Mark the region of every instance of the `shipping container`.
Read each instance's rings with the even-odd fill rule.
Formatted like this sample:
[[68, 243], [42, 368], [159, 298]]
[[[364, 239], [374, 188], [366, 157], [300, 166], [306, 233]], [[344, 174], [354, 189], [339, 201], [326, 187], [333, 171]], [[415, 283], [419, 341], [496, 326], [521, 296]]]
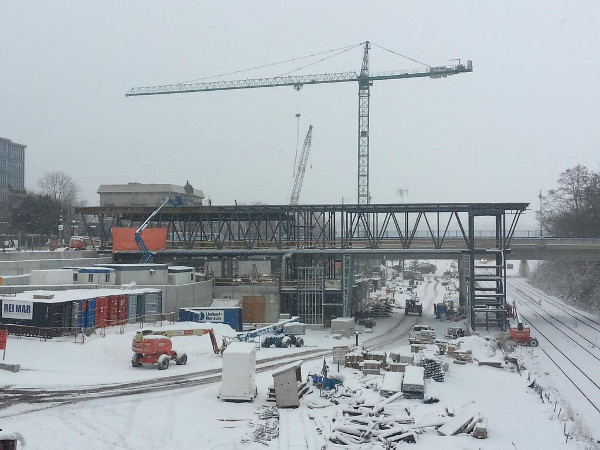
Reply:
[[113, 326], [118, 324], [119, 305], [120, 297], [119, 295], [110, 295], [107, 300], [108, 308], [107, 322], [108, 326]]
[[144, 316], [144, 320], [147, 321], [158, 320], [160, 315], [162, 314], [162, 291], [146, 291], [142, 295], [138, 296], [138, 316]]
[[128, 304], [127, 313], [127, 321], [130, 323], [135, 323], [137, 319], [138, 314], [137, 313], [138, 307], [137, 309], [138, 301], [138, 295], [134, 294], [127, 294], [127, 300]]
[[223, 307], [219, 308], [201, 307], [194, 307], [190, 308], [179, 308], [179, 321], [221, 323], [227, 324], [236, 331], [241, 332], [243, 331], [242, 308], [238, 307]]
[[128, 309], [128, 297], [126, 294], [122, 294], [120, 295], [119, 296], [119, 302], [117, 318], [119, 324], [123, 324], [125, 323], [127, 319]]
[[109, 297], [96, 297], [96, 315], [95, 326], [98, 328], [106, 327], [108, 319], [108, 303]]
[[90, 328], [95, 327], [96, 321], [96, 299], [94, 298], [90, 298], [88, 299], [87, 300], [87, 309], [86, 328]]

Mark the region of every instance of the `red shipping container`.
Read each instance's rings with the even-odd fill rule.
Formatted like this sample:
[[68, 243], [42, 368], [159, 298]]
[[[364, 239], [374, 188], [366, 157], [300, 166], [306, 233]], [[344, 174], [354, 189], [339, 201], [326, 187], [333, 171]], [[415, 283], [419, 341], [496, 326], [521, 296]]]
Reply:
[[107, 327], [108, 311], [108, 297], [97, 297], [96, 302], [96, 322], [95, 324], [97, 328]]
[[112, 295], [108, 297], [108, 326], [117, 325], [118, 320], [119, 306], [119, 300], [120, 296], [116, 295]]
[[125, 294], [119, 296], [119, 302], [118, 317], [117, 317], [119, 324], [123, 324], [125, 323], [127, 319], [128, 305], [128, 296]]

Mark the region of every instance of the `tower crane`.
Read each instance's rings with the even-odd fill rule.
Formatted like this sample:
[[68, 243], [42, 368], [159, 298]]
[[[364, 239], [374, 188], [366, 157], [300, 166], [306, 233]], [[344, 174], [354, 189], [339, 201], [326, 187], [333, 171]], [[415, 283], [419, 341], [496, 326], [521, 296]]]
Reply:
[[369, 124], [370, 88], [374, 81], [384, 80], [428, 77], [433, 78], [444, 78], [451, 75], [472, 72], [473, 68], [470, 60], [464, 65], [458, 61], [457, 65], [429, 67], [417, 70], [376, 73], [369, 73], [369, 51], [371, 47], [370, 41], [365, 41], [361, 69], [358, 74], [354, 71], [308, 75], [284, 76], [239, 80], [204, 82], [192, 82], [158, 86], [144, 87], [134, 87], [124, 95], [129, 96], [140, 96], [213, 91], [289, 86], [299, 89], [305, 85], [357, 82], [359, 99], [358, 108], [358, 204], [370, 204], [369, 177]]
[[312, 138], [312, 130], [314, 126], [310, 125], [306, 136], [304, 142], [297, 170], [295, 175], [293, 189], [291, 194], [290, 205], [297, 205], [299, 200], [300, 193], [302, 188], [303, 180], [310, 151]]

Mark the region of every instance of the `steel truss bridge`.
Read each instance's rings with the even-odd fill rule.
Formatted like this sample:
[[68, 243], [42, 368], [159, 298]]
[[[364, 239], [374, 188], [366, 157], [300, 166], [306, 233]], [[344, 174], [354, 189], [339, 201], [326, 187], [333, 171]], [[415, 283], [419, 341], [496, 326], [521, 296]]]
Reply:
[[[506, 260], [519, 218], [529, 203], [441, 203], [437, 204], [394, 204], [276, 205], [238, 205], [234, 206], [164, 207], [153, 219], [150, 226], [168, 228], [168, 248], [156, 255], [171, 259], [175, 256], [202, 257], [257, 256], [261, 255], [282, 256], [281, 277], [287, 279], [297, 279], [304, 267], [323, 267], [323, 278], [331, 277], [341, 262], [342, 294], [339, 315], [349, 316], [351, 312], [354, 259], [391, 255], [404, 259], [418, 257], [425, 258], [450, 257], [462, 260], [464, 283], [467, 287], [466, 307], [472, 326], [505, 326], [506, 286]], [[76, 207], [86, 227], [92, 215], [100, 228], [101, 249], [111, 244], [111, 227], [133, 227], [147, 219], [155, 207], [112, 207]], [[492, 236], [478, 237], [478, 230], [492, 230]], [[475, 264], [482, 256], [492, 263], [484, 266]], [[323, 288], [311, 281], [312, 290]], [[448, 230], [460, 230], [458, 236]], [[116, 253], [117, 258], [127, 255]]]

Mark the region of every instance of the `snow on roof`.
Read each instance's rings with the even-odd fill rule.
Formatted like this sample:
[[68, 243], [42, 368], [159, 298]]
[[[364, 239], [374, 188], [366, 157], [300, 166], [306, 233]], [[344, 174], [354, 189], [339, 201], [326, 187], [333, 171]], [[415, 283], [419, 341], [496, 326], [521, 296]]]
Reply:
[[[128, 183], [126, 184], [120, 184], [100, 185], [97, 191], [98, 194], [115, 193], [154, 193], [169, 194], [173, 193], [178, 194], [187, 194], [184, 186], [169, 184], [154, 184], [132, 183]], [[193, 195], [203, 198], [205, 197], [203, 191], [198, 189], [193, 189]]]
[[406, 366], [405, 371], [403, 383], [407, 385], [424, 385], [424, 368], [416, 366]]
[[189, 266], [168, 266], [168, 272], [191, 272], [195, 269], [193, 267]]
[[250, 355], [256, 352], [256, 348], [254, 343], [234, 342], [227, 346], [226, 350], [225, 350], [224, 354], [239, 354]]
[[[160, 292], [160, 289], [145, 288], [133, 289], [117, 289], [103, 288], [101, 289], [74, 289], [57, 291], [39, 290], [35, 290], [18, 293], [13, 296], [0, 296], [0, 300], [6, 300], [29, 301], [43, 303], [57, 303], [87, 299], [113, 295], [132, 294], [141, 294], [151, 292]], [[34, 298], [34, 295], [39, 295], [52, 296], [52, 298]]]
[[81, 268], [77, 269], [78, 273], [108, 273], [115, 272], [115, 269], [111, 268], [103, 267], [84, 267], [86, 268]]
[[130, 270], [146, 270], [150, 269], [159, 270], [167, 270], [168, 268], [167, 264], [141, 263], [136, 264], [98, 264], [93, 267], [98, 267], [111, 268], [117, 271]]
[[286, 365], [273, 372], [272, 373], [273, 377], [281, 374], [287, 371], [294, 370], [295, 370], [302, 365], [302, 361], [296, 361], [296, 362]]

